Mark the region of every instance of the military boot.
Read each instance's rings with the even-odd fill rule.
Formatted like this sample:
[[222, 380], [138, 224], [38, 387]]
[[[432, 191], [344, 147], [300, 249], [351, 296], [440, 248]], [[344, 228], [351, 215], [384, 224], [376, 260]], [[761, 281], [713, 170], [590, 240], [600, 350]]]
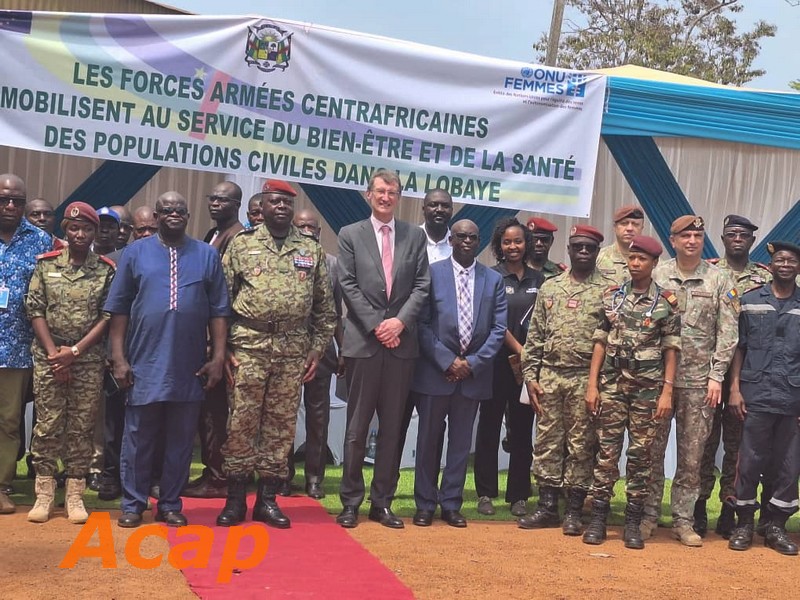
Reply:
[[723, 502], [722, 506], [715, 530], [716, 533], [725, 539], [729, 539], [733, 530], [736, 526], [735, 517], [735, 508], [726, 502]]
[[625, 523], [623, 533], [624, 547], [631, 549], [644, 549], [644, 542], [641, 531], [641, 525], [644, 508], [642, 502], [629, 500], [626, 506], [625, 513]]
[[754, 530], [754, 514], [757, 507], [753, 505], [747, 506], [736, 506], [736, 512], [738, 519], [738, 526], [732, 531], [728, 545], [729, 549], [740, 551], [748, 550], [752, 545]]
[[253, 511], [253, 520], [263, 522], [274, 527], [283, 529], [291, 527], [290, 520], [281, 511], [276, 501], [276, 495], [283, 481], [279, 478], [270, 476], [263, 478], [259, 478], [257, 498]]
[[77, 524], [82, 524], [87, 522], [89, 516], [86, 510], [83, 499], [83, 495], [87, 486], [85, 478], [68, 478], [66, 482], [66, 490], [65, 505], [67, 517], [70, 523]]
[[583, 530], [582, 515], [583, 505], [587, 494], [586, 490], [572, 488], [569, 490], [562, 528], [563, 534], [569, 536], [580, 536]]
[[603, 500], [594, 499], [592, 502], [592, 511], [591, 520], [582, 538], [584, 544], [598, 545], [603, 543], [607, 536], [606, 524], [610, 509], [610, 502]]
[[539, 488], [539, 499], [537, 507], [533, 513], [521, 517], [518, 521], [518, 526], [523, 529], [530, 529], [558, 527], [560, 523], [558, 511], [558, 504], [559, 492], [557, 488], [544, 486]]
[[[768, 528], [772, 521], [772, 518], [769, 501], [761, 504], [758, 522], [755, 528], [755, 532], [760, 536], [764, 537]], [[762, 493], [762, 499], [764, 496]]]
[[47, 522], [52, 514], [54, 505], [54, 498], [56, 486], [56, 481], [54, 477], [50, 476], [37, 476], [35, 480], [35, 491], [36, 499], [33, 507], [28, 514], [28, 520], [32, 522], [42, 523]]
[[708, 521], [706, 505], [706, 499], [699, 497], [694, 506], [694, 516], [693, 529], [701, 538], [705, 538], [708, 528]]
[[227, 494], [225, 506], [217, 518], [216, 523], [218, 526], [227, 527], [238, 525], [245, 520], [247, 511], [246, 496], [246, 484], [248, 479], [248, 475], [230, 475], [227, 479]]

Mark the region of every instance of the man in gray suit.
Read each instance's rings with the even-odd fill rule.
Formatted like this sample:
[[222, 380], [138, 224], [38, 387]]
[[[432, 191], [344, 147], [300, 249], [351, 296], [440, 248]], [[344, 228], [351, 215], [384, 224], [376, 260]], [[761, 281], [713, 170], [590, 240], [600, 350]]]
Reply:
[[422, 229], [394, 219], [394, 212], [400, 197], [401, 185], [398, 175], [391, 171], [380, 169], [371, 175], [366, 196], [372, 210], [370, 218], [343, 228], [339, 235], [339, 276], [347, 311], [342, 350], [345, 359], [348, 390], [347, 425], [344, 448], [344, 465], [340, 493], [343, 509], [336, 521], [345, 528], [356, 527], [358, 520], [358, 509], [366, 494], [362, 470], [367, 433], [373, 414], [377, 411], [379, 424], [375, 462], [370, 494], [369, 518], [391, 528], [402, 528], [405, 524], [391, 512], [391, 502], [395, 491], [397, 457], [402, 416], [419, 348], [416, 327], [417, 318], [427, 298], [430, 285], [425, 233]]

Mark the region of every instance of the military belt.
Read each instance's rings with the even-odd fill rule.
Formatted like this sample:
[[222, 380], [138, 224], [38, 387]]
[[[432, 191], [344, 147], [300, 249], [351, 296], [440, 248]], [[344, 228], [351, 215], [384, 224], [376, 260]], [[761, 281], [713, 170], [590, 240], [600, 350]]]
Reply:
[[661, 366], [661, 360], [642, 360], [613, 356], [615, 357], [609, 357], [608, 361], [613, 368], [630, 370], [634, 371], [647, 368]]
[[79, 340], [74, 340], [67, 338], [51, 333], [51, 337], [54, 343], [58, 346], [72, 347], [77, 344]]
[[306, 327], [306, 320], [266, 321], [250, 319], [236, 315], [235, 322], [253, 330], [268, 334], [275, 334], [292, 332]]

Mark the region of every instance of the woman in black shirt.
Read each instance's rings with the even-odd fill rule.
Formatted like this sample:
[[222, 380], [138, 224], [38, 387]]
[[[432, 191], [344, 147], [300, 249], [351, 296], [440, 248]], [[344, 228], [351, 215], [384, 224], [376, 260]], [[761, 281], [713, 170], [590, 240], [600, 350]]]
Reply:
[[494, 268], [503, 276], [508, 304], [508, 325], [504, 345], [495, 360], [492, 400], [481, 402], [477, 432], [474, 470], [479, 514], [490, 515], [496, 513], [491, 501], [498, 496], [498, 454], [501, 425], [505, 413], [510, 457], [505, 499], [511, 506], [513, 516], [526, 515], [526, 502], [531, 493], [532, 431], [534, 414], [530, 406], [519, 403], [522, 385], [519, 361], [527, 333], [529, 320], [540, 286], [544, 279], [543, 273], [526, 266], [533, 248], [531, 232], [514, 218], [501, 220], [496, 226], [490, 245], [498, 262]]

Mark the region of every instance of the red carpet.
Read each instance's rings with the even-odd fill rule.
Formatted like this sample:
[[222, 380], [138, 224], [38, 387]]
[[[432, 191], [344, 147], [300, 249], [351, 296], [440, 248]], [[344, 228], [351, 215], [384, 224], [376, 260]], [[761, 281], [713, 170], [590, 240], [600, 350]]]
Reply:
[[[208, 569], [189, 568], [182, 570], [193, 592], [203, 599], [233, 598], [238, 599], [323, 598], [327, 600], [379, 597], [386, 600], [405, 600], [414, 598], [412, 592], [386, 567], [348, 534], [315, 500], [304, 497], [279, 498], [279, 504], [293, 524], [289, 530], [280, 530], [260, 524], [269, 533], [269, 549], [265, 559], [255, 568], [234, 573], [229, 583], [217, 583], [218, 570], [228, 532], [227, 528], [215, 527], [215, 520], [225, 501], [184, 498], [184, 511], [191, 525], [213, 526], [214, 542]], [[240, 558], [249, 555], [253, 545], [252, 538], [244, 538], [239, 553]], [[190, 536], [176, 540], [176, 529], [169, 529], [170, 546], [196, 539]], [[255, 499], [252, 493], [248, 498], [248, 519]], [[253, 525], [249, 520], [242, 525]]]

